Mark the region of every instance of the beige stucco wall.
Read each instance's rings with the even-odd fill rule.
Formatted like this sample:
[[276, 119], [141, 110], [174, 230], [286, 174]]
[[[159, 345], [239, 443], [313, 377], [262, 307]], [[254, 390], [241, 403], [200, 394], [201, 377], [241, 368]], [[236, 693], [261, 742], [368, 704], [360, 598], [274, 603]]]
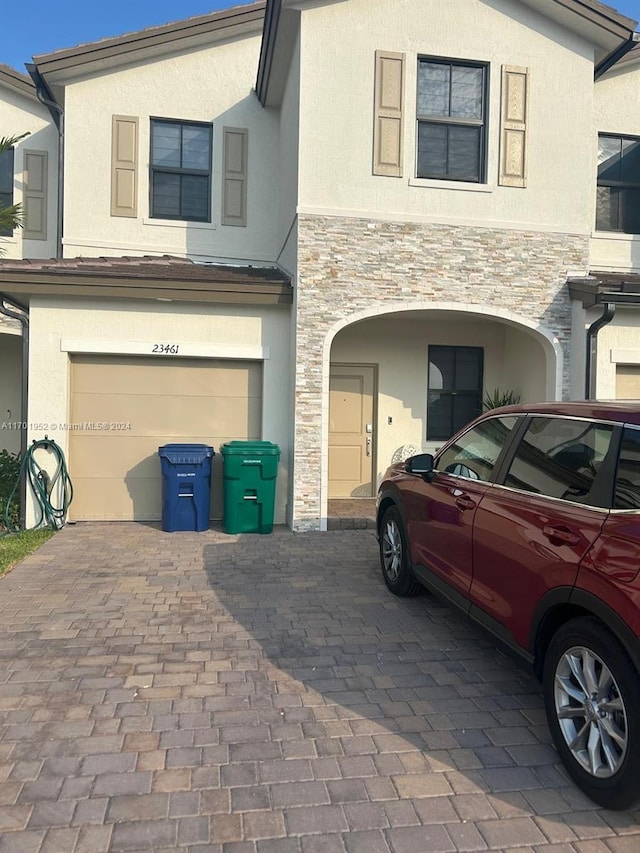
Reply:
[[[65, 256], [164, 253], [209, 260], [265, 261], [274, 259], [278, 218], [272, 215], [278, 204], [278, 115], [262, 108], [253, 90], [259, 54], [260, 31], [252, 36], [132, 66], [67, 85], [65, 103], [68, 130], [66, 142]], [[212, 223], [189, 223], [149, 218], [150, 117], [213, 122]], [[138, 213], [136, 218], [110, 217], [110, 178], [112, 119], [113, 114], [139, 117]], [[248, 227], [221, 226], [222, 154], [223, 129], [227, 126], [248, 129]]]
[[[302, 12], [301, 63], [300, 205], [305, 212], [355, 214], [375, 217], [489, 225], [500, 228], [590, 233], [593, 216], [593, 50], [586, 42], [527, 7], [511, 0], [399, 0], [377, 4], [368, 0], [351, 0], [347, 3], [319, 4]], [[461, 58], [489, 63], [488, 172], [487, 185], [415, 180], [417, 57], [421, 55]], [[402, 178], [372, 176], [374, 56], [377, 49], [406, 54], [406, 81], [404, 115], [404, 172]], [[530, 70], [530, 93], [528, 122], [528, 177], [526, 189], [497, 186], [499, 145], [501, 65], [527, 66]]]
[[0, 321], [0, 449], [15, 453], [20, 451], [21, 438], [20, 425], [22, 418], [21, 410], [22, 336], [18, 333], [9, 333], [8, 329], [1, 328], [4, 324]]
[[28, 132], [29, 136], [17, 144], [14, 155], [14, 203], [23, 203], [23, 177], [24, 151], [48, 152], [47, 223], [47, 240], [25, 240], [21, 229], [16, 229], [12, 237], [0, 237], [0, 249], [6, 258], [48, 258], [56, 255], [58, 133], [45, 107], [34, 99], [16, 93], [0, 85], [0, 136], [13, 136]]
[[57, 299], [37, 299], [31, 301], [31, 324], [29, 418], [31, 424], [40, 426], [29, 430], [28, 441], [43, 438], [45, 433], [55, 438], [66, 454], [68, 434], [59, 425], [68, 423], [70, 402], [69, 357], [72, 352], [99, 351], [105, 353], [148, 354], [156, 341], [177, 341], [191, 356], [247, 359], [263, 354], [263, 414], [262, 437], [281, 446], [281, 459], [276, 492], [275, 522], [282, 523], [286, 520], [288, 467], [291, 440], [288, 416], [289, 334], [289, 310], [284, 307], [186, 305], [180, 308], [166, 304]]
[[[640, 136], [640, 60], [632, 62], [628, 62], [614, 68], [596, 82], [594, 102], [595, 108], [595, 122], [594, 145], [597, 153], [597, 134], [603, 132], [634, 136]], [[607, 232], [598, 232], [594, 230], [591, 242], [591, 265], [594, 270], [627, 271], [640, 272], [640, 235], [632, 235]], [[594, 165], [593, 181], [595, 185], [597, 172]]]
[[374, 433], [378, 481], [392, 460], [394, 453], [406, 444], [412, 444], [432, 453], [443, 443], [426, 441], [426, 395], [428, 380], [428, 345], [481, 346], [484, 351], [484, 389], [490, 391], [497, 387], [517, 391], [524, 400], [542, 399], [545, 395], [546, 359], [542, 346], [521, 328], [517, 330], [485, 316], [424, 310], [419, 318], [407, 311], [406, 320], [402, 314], [392, 314], [363, 321], [340, 331], [334, 339], [331, 349], [331, 363], [373, 364], [377, 367], [377, 409]]
[[[611, 323], [600, 330], [597, 341], [597, 376], [596, 397], [600, 399], [614, 399], [616, 395], [616, 371], [617, 365], [640, 365], [640, 312], [632, 309], [617, 308], [615, 316]], [[587, 315], [589, 324], [602, 314], [602, 308], [594, 312], [589, 312]]]

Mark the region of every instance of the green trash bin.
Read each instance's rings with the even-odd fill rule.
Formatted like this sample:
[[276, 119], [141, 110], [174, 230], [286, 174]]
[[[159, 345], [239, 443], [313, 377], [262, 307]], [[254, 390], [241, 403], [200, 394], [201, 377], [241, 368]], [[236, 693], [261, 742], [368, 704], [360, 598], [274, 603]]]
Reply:
[[267, 534], [272, 532], [273, 527], [276, 483], [280, 453], [279, 446], [268, 441], [248, 441], [234, 440], [220, 446], [223, 462], [223, 529], [227, 534], [254, 533]]

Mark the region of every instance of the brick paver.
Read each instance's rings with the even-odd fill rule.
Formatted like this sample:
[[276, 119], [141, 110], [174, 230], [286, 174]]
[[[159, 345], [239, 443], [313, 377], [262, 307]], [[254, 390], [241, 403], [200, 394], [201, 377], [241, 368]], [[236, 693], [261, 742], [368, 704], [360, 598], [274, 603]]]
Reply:
[[79, 524], [64, 529], [0, 582], [0, 852], [97, 853], [182, 850], [217, 853], [422, 853], [500, 850], [623, 853], [640, 850], [640, 812], [611, 813], [595, 807], [567, 778], [549, 741], [539, 685], [463, 617], [428, 595], [400, 601], [381, 582], [374, 533], [369, 529], [297, 534], [279, 528], [272, 536], [227, 536], [219, 532], [165, 534], [154, 526], [137, 524]]

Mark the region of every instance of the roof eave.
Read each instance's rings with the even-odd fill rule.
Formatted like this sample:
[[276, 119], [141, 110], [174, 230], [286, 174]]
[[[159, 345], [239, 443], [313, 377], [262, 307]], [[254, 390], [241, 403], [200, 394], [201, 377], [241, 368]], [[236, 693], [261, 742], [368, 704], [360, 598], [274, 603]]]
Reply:
[[187, 46], [211, 42], [212, 37], [229, 38], [260, 32], [266, 7], [266, 0], [258, 0], [250, 5], [241, 6], [156, 27], [45, 54], [34, 56], [34, 61], [40, 72], [54, 82], [62, 82], [69, 77], [125, 62], [144, 60], [147, 56], [183, 50]]
[[17, 93], [33, 100], [37, 100], [36, 91], [35, 87], [30, 78], [7, 65], [0, 65], [0, 84]]

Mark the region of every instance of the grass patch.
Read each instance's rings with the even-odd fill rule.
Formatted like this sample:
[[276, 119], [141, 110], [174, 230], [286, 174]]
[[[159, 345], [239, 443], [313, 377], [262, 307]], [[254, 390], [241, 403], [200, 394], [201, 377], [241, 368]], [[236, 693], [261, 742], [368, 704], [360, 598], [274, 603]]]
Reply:
[[0, 578], [4, 575], [14, 566], [36, 550], [56, 532], [51, 529], [42, 529], [33, 531], [25, 531], [7, 536], [0, 539]]

